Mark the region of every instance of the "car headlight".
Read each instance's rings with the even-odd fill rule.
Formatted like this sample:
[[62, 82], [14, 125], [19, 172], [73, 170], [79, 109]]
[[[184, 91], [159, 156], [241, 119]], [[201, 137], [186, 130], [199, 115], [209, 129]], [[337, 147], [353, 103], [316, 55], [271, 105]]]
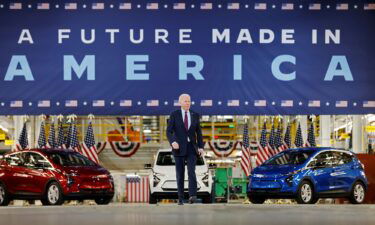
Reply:
[[209, 173], [207, 172], [202, 174], [203, 176], [202, 181], [204, 184], [204, 185], [208, 187], [209, 185]]
[[161, 179], [159, 178], [165, 175], [163, 174], [154, 172], [153, 175], [153, 187], [156, 187], [159, 183]]

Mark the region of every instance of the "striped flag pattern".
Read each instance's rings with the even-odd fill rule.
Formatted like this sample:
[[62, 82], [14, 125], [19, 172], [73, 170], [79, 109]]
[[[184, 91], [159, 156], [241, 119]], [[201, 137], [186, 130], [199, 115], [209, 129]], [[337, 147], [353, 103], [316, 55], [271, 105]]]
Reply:
[[245, 123], [244, 129], [242, 147], [242, 151], [241, 162], [240, 162], [242, 170], [243, 170], [247, 178], [250, 175], [251, 167], [249, 143], [248, 125], [246, 124]]
[[64, 138], [64, 142], [62, 146], [64, 146], [61, 148], [69, 149], [70, 147], [71, 138], [72, 134], [72, 128], [73, 130], [72, 122], [69, 122], [70, 126], [69, 124], [68, 132]]
[[310, 147], [315, 147], [316, 145], [315, 138], [314, 129], [314, 125], [312, 121], [308, 130], [308, 134], [307, 141], [305, 145], [305, 146]]
[[54, 123], [53, 121], [50, 125], [50, 130], [47, 146], [49, 148], [56, 148], [57, 146], [55, 136], [55, 128]]
[[300, 123], [298, 123], [298, 126], [296, 134], [295, 141], [294, 143], [296, 147], [302, 147], [303, 145], [303, 139], [301, 129]]
[[263, 128], [261, 132], [261, 136], [260, 141], [258, 144], [259, 148], [258, 148], [256, 164], [258, 166], [262, 164], [264, 162], [270, 157], [270, 153], [268, 148], [267, 139], [266, 122], [264, 122]]
[[288, 124], [284, 137], [284, 144], [286, 149], [291, 148], [291, 139], [290, 128], [290, 124]]
[[29, 147], [27, 131], [26, 122], [24, 124], [18, 140], [18, 144], [17, 142], [15, 151], [20, 151], [28, 148]]
[[72, 128], [70, 138], [70, 144], [69, 142], [70, 146], [69, 147], [75, 151], [81, 153], [80, 144], [79, 146], [78, 137], [77, 130], [75, 122], [72, 122], [71, 124]]
[[92, 123], [90, 122], [87, 130], [84, 142], [82, 145], [82, 149], [83, 155], [85, 155], [87, 158], [96, 163], [99, 164], [99, 161], [96, 147], [93, 130]]
[[277, 152], [275, 148], [275, 135], [274, 122], [272, 125], [271, 131], [268, 142], [268, 147], [269, 151], [271, 154], [272, 157], [274, 155], [277, 154]]
[[148, 177], [127, 177], [126, 182], [126, 190], [127, 202], [130, 203], [142, 203], [149, 202], [149, 181]]
[[41, 123], [41, 124], [39, 136], [38, 141], [38, 147], [41, 148], [47, 148], [47, 145], [45, 133], [45, 129], [44, 122]]
[[64, 136], [63, 125], [61, 120], [59, 120], [58, 125], [58, 129], [57, 146], [55, 147], [59, 148], [63, 148], [64, 142]]

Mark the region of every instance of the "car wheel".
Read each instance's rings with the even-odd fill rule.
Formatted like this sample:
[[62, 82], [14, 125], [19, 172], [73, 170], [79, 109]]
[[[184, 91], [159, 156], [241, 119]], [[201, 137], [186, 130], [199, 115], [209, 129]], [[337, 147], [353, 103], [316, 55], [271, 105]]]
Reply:
[[265, 197], [255, 196], [247, 196], [249, 197], [249, 201], [253, 204], [262, 204], [264, 203], [266, 199]]
[[95, 200], [96, 204], [101, 205], [106, 205], [110, 203], [113, 197], [103, 197], [99, 198], [96, 198]]
[[154, 194], [153, 196], [150, 192], [149, 197], [149, 204], [157, 204], [157, 198]]
[[1, 183], [0, 184], [0, 206], [7, 206], [9, 203], [10, 202], [9, 195], [5, 187], [6, 186]]
[[359, 204], [363, 203], [364, 199], [365, 199], [365, 195], [366, 193], [364, 185], [360, 182], [356, 182], [353, 186], [353, 187], [351, 191], [349, 199], [352, 204]]
[[61, 188], [59, 184], [56, 182], [51, 182], [47, 187], [45, 195], [41, 202], [42, 202], [43, 205], [59, 205], [63, 204], [64, 201]]
[[297, 192], [297, 196], [296, 200], [298, 204], [314, 204], [316, 203], [318, 199], [315, 196], [315, 195], [312, 184], [311, 183], [307, 181], [303, 181], [300, 185]]

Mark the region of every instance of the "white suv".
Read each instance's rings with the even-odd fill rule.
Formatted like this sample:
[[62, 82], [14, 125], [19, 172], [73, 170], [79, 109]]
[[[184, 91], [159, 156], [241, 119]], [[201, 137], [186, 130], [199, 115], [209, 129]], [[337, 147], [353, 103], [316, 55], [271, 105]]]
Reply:
[[[149, 177], [150, 185], [150, 193], [149, 204], [156, 204], [159, 199], [175, 199], [178, 197], [177, 192], [177, 187], [175, 165], [174, 157], [173, 157], [171, 149], [160, 149], [157, 153], [156, 159], [152, 168], [150, 164], [146, 164], [144, 168], [151, 169]], [[197, 186], [197, 197], [202, 199], [202, 203], [211, 203], [214, 199], [214, 195], [213, 180], [205, 159], [202, 157], [198, 157], [196, 166]], [[185, 183], [184, 185], [186, 198], [188, 195], [188, 180], [187, 169], [185, 165]]]

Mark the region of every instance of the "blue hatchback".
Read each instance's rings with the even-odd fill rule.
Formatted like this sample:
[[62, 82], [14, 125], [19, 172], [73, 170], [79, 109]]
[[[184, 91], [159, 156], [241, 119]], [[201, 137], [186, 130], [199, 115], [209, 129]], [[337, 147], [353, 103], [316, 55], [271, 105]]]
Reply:
[[274, 156], [253, 170], [249, 178], [248, 193], [249, 200], [253, 203], [258, 204], [262, 204], [266, 199], [277, 198], [289, 198], [294, 199], [301, 204], [315, 204], [319, 198], [332, 198], [341, 197], [348, 198], [352, 204], [361, 204], [364, 200], [368, 183], [364, 171], [364, 166], [360, 162], [354, 153], [345, 150], [332, 148], [300, 148], [286, 150]]

